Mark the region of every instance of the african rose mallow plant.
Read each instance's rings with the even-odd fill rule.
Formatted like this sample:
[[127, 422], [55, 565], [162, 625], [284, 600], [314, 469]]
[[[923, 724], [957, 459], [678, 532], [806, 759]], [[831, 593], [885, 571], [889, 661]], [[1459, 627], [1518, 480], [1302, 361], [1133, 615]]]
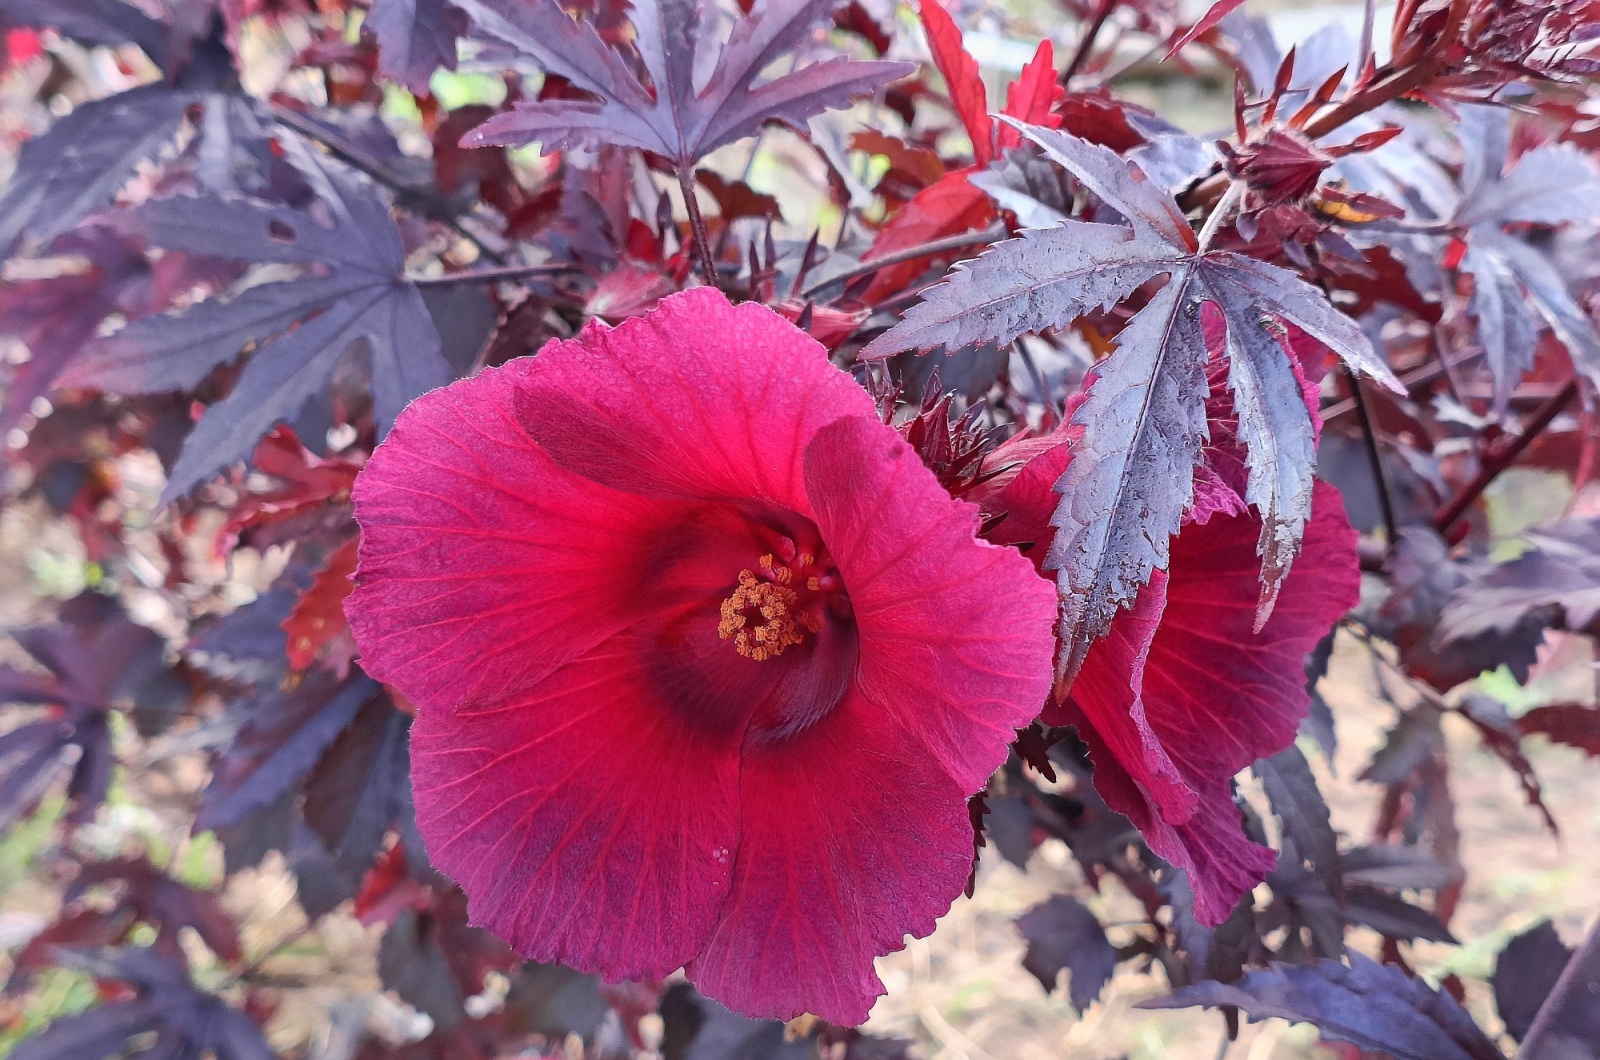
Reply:
[[411, 770], [419, 828], [434, 864], [466, 889], [472, 918], [529, 956], [620, 979], [661, 977], [681, 967], [703, 992], [746, 1014], [860, 1024], [882, 989], [872, 960], [931, 930], [970, 878], [974, 850], [968, 806], [1047, 699], [1052, 679], [1054, 590], [1016, 549], [980, 540], [977, 507], [951, 497], [851, 376], [830, 364], [823, 347], [773, 312], [699, 287], [613, 328], [593, 322], [575, 337], [426, 395], [407, 408], [355, 487], [361, 558], [347, 609], [365, 670], [416, 703]]

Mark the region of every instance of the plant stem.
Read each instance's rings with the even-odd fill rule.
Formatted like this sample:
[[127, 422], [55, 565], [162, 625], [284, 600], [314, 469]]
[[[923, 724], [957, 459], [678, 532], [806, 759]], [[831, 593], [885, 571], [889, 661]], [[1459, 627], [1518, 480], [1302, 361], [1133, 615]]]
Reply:
[[382, 164], [355, 145], [334, 136], [291, 109], [274, 104], [268, 106], [276, 122], [320, 144], [336, 157], [394, 192], [403, 207], [408, 199], [424, 207], [418, 212], [440, 220], [474, 245], [482, 256], [498, 265], [506, 264], [503, 256], [485, 244], [479, 236], [461, 223], [460, 219], [448, 205], [438, 198], [401, 180], [386, 169]]
[[1357, 84], [1359, 84], [1372, 55], [1373, 37], [1375, 28], [1376, 0], [1365, 0], [1364, 4], [1362, 25], [1360, 35], [1357, 59], [1354, 69]]
[[1204, 253], [1210, 245], [1222, 223], [1242, 198], [1245, 188], [1245, 183], [1241, 181], [1233, 181], [1207, 217], [1198, 236], [1198, 244], [1197, 253]]
[[1066, 86], [1088, 58], [1099, 34], [1110, 15], [1117, 5], [1118, 0], [1100, 0], [1095, 17], [1087, 27], [1074, 52], [1059, 78], [1061, 85]]
[[1465, 513], [1495, 479], [1512, 464], [1535, 439], [1559, 415], [1578, 393], [1578, 380], [1574, 377], [1559, 391], [1546, 400], [1527, 420], [1520, 433], [1502, 437], [1488, 447], [1482, 457], [1480, 469], [1474, 478], [1438, 509], [1433, 518], [1434, 528], [1443, 534]]
[[414, 285], [420, 287], [445, 286], [464, 283], [488, 283], [539, 275], [556, 275], [571, 271], [571, 267], [545, 264], [530, 265], [524, 264], [477, 270], [467, 270], [435, 276], [410, 276], [406, 278]]
[[1401, 70], [1393, 72], [1389, 78], [1359, 91], [1319, 119], [1309, 124], [1303, 131], [1307, 137], [1314, 140], [1385, 103], [1400, 97], [1430, 80], [1444, 64], [1457, 37], [1468, 6], [1468, 0], [1451, 0], [1444, 25], [1419, 61]]
[[1398, 543], [1399, 529], [1389, 480], [1376, 433], [1365, 398], [1360, 378], [1352, 372], [1347, 371], [1346, 375], [1360, 423], [1364, 442], [1379, 501], [1389, 549], [1393, 549]]
[[706, 226], [696, 196], [692, 167], [687, 164], [677, 165], [678, 180], [691, 226], [691, 236], [696, 265], [705, 283], [713, 286], [717, 284], [718, 276], [710, 245]]
[[854, 268], [815, 282], [800, 292], [802, 298], [808, 298], [832, 285], [844, 283], [874, 273], [880, 269], [932, 255], [992, 243], [1006, 233], [1002, 225], [992, 225], [982, 230], [942, 238], [892, 252], [862, 263]]
[[1540, 1060], [1539, 1048], [1566, 1006], [1593, 1005], [1593, 1001], [1578, 998], [1578, 992], [1590, 989], [1584, 978], [1600, 975], [1600, 920], [1597, 920], [1583, 944], [1569, 958], [1555, 984], [1540, 1007], [1521, 1044], [1518, 1056], [1527, 1060]]

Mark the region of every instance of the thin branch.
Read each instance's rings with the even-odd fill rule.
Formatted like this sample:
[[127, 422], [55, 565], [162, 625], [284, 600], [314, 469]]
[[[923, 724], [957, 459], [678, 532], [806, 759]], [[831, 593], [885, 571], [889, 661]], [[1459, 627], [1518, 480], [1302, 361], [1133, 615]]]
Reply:
[[1369, 463], [1378, 497], [1389, 548], [1394, 548], [1399, 540], [1398, 523], [1392, 497], [1392, 490], [1375, 429], [1365, 398], [1360, 378], [1351, 371], [1346, 376], [1359, 418]]
[[[1399, 376], [1401, 382], [1408, 392], [1447, 374], [1447, 370], [1481, 357], [1481, 353], [1474, 351], [1440, 358]], [[1355, 400], [1351, 398], [1335, 402], [1321, 412], [1325, 423], [1355, 411]]]
[[1068, 63], [1059, 78], [1061, 85], [1066, 86], [1088, 58], [1099, 35], [1111, 13], [1117, 6], [1118, 0], [1100, 0], [1096, 15], [1085, 31]]
[[692, 167], [680, 164], [677, 168], [678, 180], [691, 226], [691, 237], [693, 242], [697, 268], [706, 284], [717, 285], [718, 275], [709, 240], [707, 228], [696, 197]]
[[1570, 957], [1553, 987], [1540, 1007], [1522, 1042], [1518, 1055], [1526, 1060], [1540, 1060], [1539, 1048], [1554, 1026], [1557, 1019], [1566, 1007], [1589, 1006], [1595, 1004], [1593, 1000], [1579, 997], [1579, 992], [1586, 992], [1591, 989], [1590, 983], [1584, 981], [1587, 974], [1600, 974], [1600, 920], [1597, 920], [1585, 941]]
[[1246, 186], [1243, 181], [1233, 181], [1206, 219], [1198, 236], [1198, 252], [1203, 253], [1208, 249], [1222, 223], [1242, 198]]
[[846, 283], [884, 268], [944, 252], [992, 243], [1005, 234], [1004, 225], [992, 225], [982, 230], [942, 238], [892, 252], [862, 263], [854, 268], [816, 281], [801, 292], [801, 297], [811, 297], [830, 286]]
[[1578, 394], [1578, 382], [1574, 377], [1559, 391], [1546, 400], [1530, 417], [1518, 434], [1503, 436], [1487, 448], [1482, 457], [1477, 475], [1435, 512], [1433, 519], [1434, 528], [1443, 534], [1468, 510], [1495, 479], [1516, 461], [1525, 450], [1550, 424]]
[[335, 136], [291, 109], [271, 103], [269, 109], [276, 122], [320, 144], [336, 157], [392, 191], [403, 206], [409, 200], [422, 206], [421, 213], [440, 220], [474, 245], [482, 256], [498, 265], [506, 264], [504, 257], [486, 244], [481, 238], [462, 223], [454, 211], [439, 198], [402, 180], [387, 170], [385, 166], [356, 145]]
[[574, 271], [572, 266], [542, 264], [532, 265], [524, 264], [485, 269], [461, 271], [439, 275], [407, 276], [408, 281], [419, 287], [446, 286], [465, 283], [489, 283], [542, 275], [558, 275]]
[[1429, 81], [1445, 63], [1460, 31], [1468, 6], [1468, 0], [1451, 0], [1444, 24], [1419, 62], [1392, 73], [1390, 77], [1356, 93], [1331, 111], [1309, 124], [1303, 131], [1308, 138], [1315, 140], [1385, 103], [1399, 98]]

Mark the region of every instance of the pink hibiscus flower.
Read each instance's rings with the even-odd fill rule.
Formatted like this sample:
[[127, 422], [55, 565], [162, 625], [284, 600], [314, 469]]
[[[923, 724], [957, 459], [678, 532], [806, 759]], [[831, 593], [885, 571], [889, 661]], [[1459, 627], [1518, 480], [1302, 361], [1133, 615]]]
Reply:
[[473, 918], [528, 955], [621, 979], [660, 977], [682, 966], [702, 991], [745, 1013], [788, 1019], [806, 1011], [840, 1024], [860, 1023], [882, 990], [872, 960], [931, 930], [969, 878], [973, 842], [966, 802], [1003, 760], [1015, 730], [1036, 715], [1051, 685], [1053, 590], [1016, 551], [976, 539], [978, 509], [950, 498], [850, 376], [831, 365], [820, 346], [773, 312], [700, 288], [665, 298], [655, 311], [612, 328], [592, 324], [574, 339], [422, 397], [405, 412], [354, 490], [363, 542], [349, 614], [366, 670], [417, 703], [412, 766], [418, 822], [435, 866], [463, 884]]
[[[1353, 532], [1336, 488], [1318, 481], [1301, 552], [1280, 590], [1271, 616], [1259, 632], [1253, 630], [1261, 588], [1257, 544], [1263, 523], [1243, 500], [1245, 470], [1227, 405], [1225, 376], [1213, 374], [1209, 461], [1196, 476], [1196, 502], [1171, 546], [1169, 569], [1159, 571], [1090, 651], [1065, 700], [1045, 709], [1044, 722], [1076, 726], [1090, 751], [1096, 788], [1108, 805], [1133, 821], [1152, 851], [1187, 873], [1195, 896], [1195, 913], [1203, 923], [1218, 924], [1275, 865], [1275, 852], [1246, 838], [1230, 787], [1233, 775], [1291, 744], [1308, 707], [1303, 658], [1358, 599], [1360, 577]], [[1048, 523], [1060, 498], [1051, 489], [1071, 460], [1066, 430], [1049, 436], [1017, 438], [991, 455], [990, 466], [1019, 465], [987, 483], [977, 500], [989, 516], [1004, 515], [988, 536], [993, 542], [1019, 545], [1036, 565], [1043, 565], [1053, 531]]]

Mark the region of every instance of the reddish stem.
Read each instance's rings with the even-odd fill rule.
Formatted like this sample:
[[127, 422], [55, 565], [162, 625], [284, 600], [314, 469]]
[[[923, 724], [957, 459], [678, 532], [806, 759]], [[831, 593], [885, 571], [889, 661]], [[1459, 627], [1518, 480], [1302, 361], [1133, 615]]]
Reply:
[[1486, 449], [1477, 475], [1438, 510], [1433, 517], [1434, 528], [1443, 534], [1471, 507], [1493, 481], [1514, 462], [1566, 407], [1578, 393], [1578, 383], [1575, 377], [1542, 404], [1529, 419], [1518, 434], [1503, 436]]
[[1071, 79], [1078, 71], [1090, 55], [1097, 38], [1108, 18], [1117, 5], [1118, 0], [1100, 0], [1096, 15], [1087, 28], [1059, 79], [1061, 85], [1068, 86]]

